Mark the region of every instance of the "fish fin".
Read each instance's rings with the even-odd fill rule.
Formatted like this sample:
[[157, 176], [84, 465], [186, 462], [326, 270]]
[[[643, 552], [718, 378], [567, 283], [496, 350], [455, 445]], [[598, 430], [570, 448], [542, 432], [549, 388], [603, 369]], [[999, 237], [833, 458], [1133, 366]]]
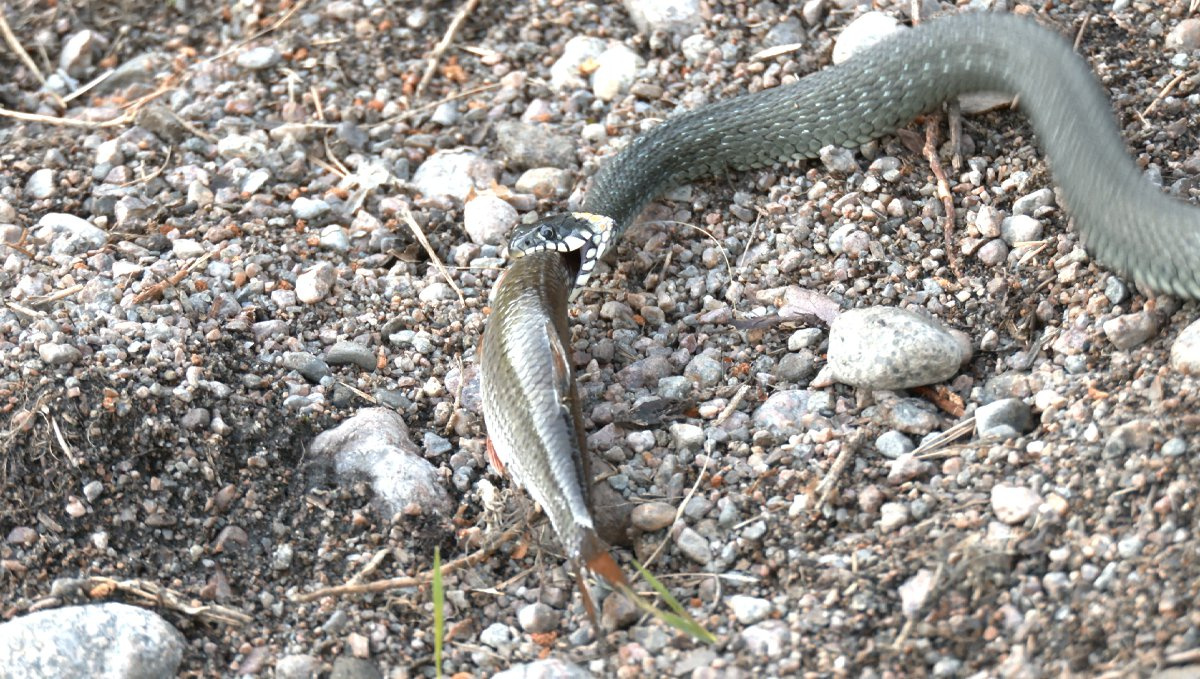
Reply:
[[507, 471], [494, 446], [492, 438], [490, 436], [486, 438], [486, 453], [490, 464], [497, 473], [506, 478], [508, 477]]
[[547, 320], [545, 329], [547, 343], [550, 349], [552, 359], [551, 364], [556, 394], [560, 403], [565, 402], [571, 393], [573, 385], [571, 367], [565, 346], [552, 320]]
[[588, 618], [596, 631], [600, 630], [599, 620], [595, 604], [583, 576], [584, 568], [581, 564], [576, 570], [576, 582], [582, 598]]
[[580, 554], [584, 567], [594, 573], [612, 587], [623, 592], [631, 590], [630, 583], [604, 543], [592, 529], [584, 531]]

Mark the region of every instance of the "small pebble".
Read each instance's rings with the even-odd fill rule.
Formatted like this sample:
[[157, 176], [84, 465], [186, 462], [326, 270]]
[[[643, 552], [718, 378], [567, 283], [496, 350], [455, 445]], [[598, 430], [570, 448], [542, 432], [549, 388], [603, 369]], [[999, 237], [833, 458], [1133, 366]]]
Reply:
[[326, 201], [319, 199], [314, 199], [302, 196], [295, 199], [292, 204], [292, 212], [297, 218], [309, 220], [318, 218], [329, 212], [331, 207]]
[[875, 446], [878, 452], [889, 459], [896, 459], [903, 455], [912, 451], [915, 447], [914, 443], [909, 438], [899, 431], [891, 430], [879, 436], [875, 441]]
[[764, 620], [742, 631], [740, 635], [747, 651], [754, 656], [773, 658], [781, 657], [789, 646], [791, 633], [787, 624], [781, 620]]
[[48, 365], [60, 365], [71, 364], [79, 361], [82, 356], [81, 352], [74, 346], [66, 344], [54, 343], [46, 343], [38, 346], [38, 354], [42, 361]]
[[689, 35], [704, 24], [705, 16], [700, 0], [626, 0], [624, 4], [631, 18], [640, 31], [647, 33], [658, 31], [679, 35]]
[[1014, 525], [1023, 523], [1041, 504], [1043, 500], [1037, 492], [1029, 488], [1005, 484], [998, 484], [992, 488], [991, 497], [991, 507], [997, 518], [1007, 524]]
[[675, 536], [675, 541], [681, 553], [699, 564], [704, 565], [708, 564], [712, 558], [712, 551], [708, 541], [692, 528], [686, 526]]
[[333, 265], [326, 262], [321, 262], [307, 270], [297, 277], [295, 292], [297, 299], [306, 304], [315, 304], [325, 299], [331, 291], [337, 275]]
[[550, 632], [558, 626], [559, 616], [558, 612], [546, 604], [538, 602], [522, 607], [518, 612], [518, 621], [524, 631], [531, 633], [543, 633]]
[[275, 48], [267, 46], [261, 46], [244, 50], [239, 53], [236, 58], [236, 62], [240, 67], [252, 70], [259, 70], [271, 67], [279, 62], [281, 58], [280, 54]]
[[1001, 238], [996, 238], [986, 242], [975, 252], [975, 256], [986, 266], [997, 266], [1002, 264], [1006, 261], [1009, 251], [1007, 244]]
[[898, 20], [887, 14], [875, 11], [871, 11], [863, 14], [848, 24], [838, 36], [835, 42], [832, 55], [832, 63], [839, 64], [845, 62], [856, 53], [865, 49], [879, 42], [884, 38], [892, 33], [903, 29]]
[[1158, 323], [1153, 315], [1144, 311], [1127, 314], [1105, 321], [1102, 327], [1105, 334], [1115, 347], [1120, 350], [1127, 350], [1138, 346], [1153, 338], [1158, 332]]
[[668, 527], [675, 521], [676, 509], [671, 505], [660, 502], [650, 502], [637, 505], [632, 509], [631, 520], [633, 525], [640, 530], [646, 532], [653, 532]]
[[888, 482], [893, 485], [898, 485], [914, 479], [925, 473], [929, 466], [926, 462], [919, 459], [913, 453], [905, 453], [898, 457], [889, 464], [890, 469], [887, 478]]
[[880, 508], [880, 516], [879, 523], [880, 529], [884, 532], [891, 532], [901, 527], [907, 523], [910, 515], [908, 507], [905, 504], [896, 502], [885, 502]]
[[1010, 430], [1022, 433], [1028, 431], [1032, 424], [1032, 415], [1029, 407], [1023, 400], [1014, 398], [996, 400], [988, 404], [980, 406], [975, 410], [976, 432], [982, 438], [999, 438], [996, 434], [996, 429], [1000, 427], [1006, 427]]
[[733, 595], [728, 598], [726, 602], [739, 622], [745, 625], [751, 625], [765, 619], [770, 613], [772, 607], [770, 601], [761, 598], [742, 595]]
[[472, 190], [483, 190], [488, 188], [498, 175], [498, 169], [496, 165], [474, 153], [463, 151], [438, 151], [422, 163], [413, 175], [411, 182], [414, 187], [426, 197], [449, 196], [459, 201], [465, 200]]
[[825, 166], [827, 170], [836, 174], [846, 175], [858, 171], [858, 165], [854, 158], [854, 154], [850, 150], [843, 147], [830, 145], [822, 148], [819, 150], [820, 159]]
[[589, 36], [580, 35], [574, 37], [567, 41], [562, 54], [550, 68], [551, 86], [558, 90], [580, 89], [586, 85], [582, 70], [583, 65], [594, 61], [607, 49], [607, 43], [602, 39]]
[[1165, 46], [1168, 50], [1189, 51], [1200, 49], [1200, 19], [1191, 18], [1180, 21], [1168, 34], [1165, 41]]
[[615, 593], [609, 595], [602, 604], [601, 617], [601, 624], [603, 629], [611, 630], [624, 628], [634, 624], [641, 615], [640, 610], [626, 597]]
[[[594, 679], [595, 675], [588, 671], [567, 661], [557, 658], [548, 658], [525, 663], [513, 664], [506, 669], [491, 675], [491, 679]], [[577, 643], [569, 641], [572, 646], [582, 645], [586, 642]], [[576, 631], [586, 631], [585, 627]]]
[[545, 167], [526, 170], [518, 179], [515, 185], [515, 190], [522, 193], [530, 193], [541, 199], [546, 199], [566, 196], [570, 192], [572, 185], [572, 177], [570, 173], [558, 168]]
[[197, 241], [190, 239], [180, 238], [172, 241], [172, 251], [175, 256], [180, 259], [191, 259], [199, 257], [203, 255], [205, 250], [203, 245]]
[[683, 423], [674, 423], [670, 425], [669, 431], [672, 441], [674, 447], [679, 450], [700, 448], [704, 442], [704, 432], [702, 428], [693, 424]]
[[53, 169], [43, 168], [32, 173], [27, 181], [25, 188], [25, 194], [31, 198], [39, 200], [48, 198], [54, 195], [56, 191], [55, 173]]
[[374, 350], [360, 343], [349, 341], [339, 341], [326, 350], [325, 361], [330, 365], [355, 365], [367, 371], [374, 371], [377, 366], [377, 360]]
[[610, 101], [629, 91], [638, 71], [644, 64], [643, 58], [624, 44], [616, 43], [605, 50], [596, 60], [597, 66], [591, 77], [592, 91], [597, 98], [603, 101]]
[[899, 591], [901, 602], [901, 611], [908, 619], [916, 619], [929, 597], [936, 583], [933, 572], [927, 569], [921, 569], [900, 586]]
[[1040, 240], [1043, 232], [1043, 227], [1040, 221], [1027, 215], [1015, 215], [1004, 220], [1001, 225], [1001, 235], [1004, 241], [1010, 246], [1015, 246], [1019, 244]]

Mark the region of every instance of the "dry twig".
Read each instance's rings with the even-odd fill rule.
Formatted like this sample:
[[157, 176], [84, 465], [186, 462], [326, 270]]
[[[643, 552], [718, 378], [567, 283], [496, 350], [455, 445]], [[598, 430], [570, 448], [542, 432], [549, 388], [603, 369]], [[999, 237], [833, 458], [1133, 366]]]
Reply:
[[151, 299], [157, 299], [167, 288], [174, 287], [190, 273], [203, 265], [220, 249], [208, 252], [192, 261], [191, 263], [174, 274], [168, 279], [152, 285], [138, 293], [133, 300], [136, 305]]
[[420, 226], [415, 220], [410, 210], [405, 205], [401, 204], [400, 215], [415, 237], [421, 244], [440, 273], [457, 295], [461, 305], [465, 308], [465, 297], [461, 290], [450, 276], [449, 272], [433, 248]]
[[[361, 584], [349, 583], [291, 595], [290, 600], [297, 603], [304, 603], [327, 597], [351, 594], [361, 594], [386, 591], [399, 588], [414, 587], [432, 583], [432, 570], [413, 576], [407, 576]], [[442, 576], [474, 565], [483, 561], [502, 545], [522, 533], [520, 528], [509, 528], [504, 533], [475, 552], [445, 564], [440, 569]]]
[[937, 153], [937, 121], [939, 117], [935, 116], [926, 123], [923, 152], [937, 181], [936, 195], [942, 202], [945, 213], [945, 222], [943, 226], [943, 239], [947, 260], [954, 272], [958, 275], [958, 260], [954, 252], [952, 238], [956, 222], [956, 213], [952, 196], [947, 178]]
[[204, 621], [236, 626], [240, 626], [250, 622], [255, 618], [239, 610], [217, 604], [202, 604], [180, 592], [150, 581], [138, 579], [130, 580], [117, 580], [102, 576], [94, 576], [85, 579], [84, 587], [88, 590], [89, 596], [94, 599], [104, 598], [115, 592], [120, 592], [139, 599], [138, 604], [147, 607], [163, 607]]
[[750, 389], [750, 384], [743, 384], [714, 421], [712, 426], [719, 427], [736, 411]]
[[1160, 91], [1152, 102], [1141, 112], [1137, 114], [1144, 126], [1149, 127], [1150, 125], [1146, 118], [1156, 107], [1160, 101], [1168, 95], [1179, 83], [1183, 81], [1187, 74], [1186, 72], [1182, 72], [1177, 75]]
[[837, 484], [839, 478], [847, 466], [849, 461], [861, 446], [864, 434], [861, 430], [856, 432], [846, 440], [842, 442], [841, 449], [827, 473], [817, 487], [818, 499], [813, 508], [814, 512], [819, 513], [828, 502]]
[[1092, 17], [1091, 13], [1084, 14], [1084, 16], [1076, 35], [1073, 45], [1073, 50], [1078, 51], [1083, 39], [1086, 30]]
[[5, 16], [4, 12], [0, 11], [0, 33], [12, 51], [16, 54], [19, 59], [32, 73], [42, 86], [46, 86], [46, 81], [40, 70], [32, 59], [20, 44], [10, 27]]
[[130, 111], [111, 119], [102, 121], [89, 121], [70, 118], [66, 118], [27, 113], [0, 108], [0, 117], [4, 117], [56, 126], [73, 127], [79, 127], [93, 129], [113, 127], [129, 123], [135, 118]]
[[425, 71], [415, 90], [415, 94], [419, 96], [432, 77], [442, 56], [452, 42], [455, 35], [468, 16], [473, 12], [479, 0], [467, 0], [455, 15], [445, 33], [430, 54]]

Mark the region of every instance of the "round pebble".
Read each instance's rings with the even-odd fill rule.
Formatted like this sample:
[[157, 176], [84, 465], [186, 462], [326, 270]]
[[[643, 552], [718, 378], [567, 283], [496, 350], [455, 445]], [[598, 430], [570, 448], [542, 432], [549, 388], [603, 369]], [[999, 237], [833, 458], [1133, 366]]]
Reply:
[[631, 521], [635, 527], [645, 532], [653, 532], [668, 527], [675, 521], [676, 509], [671, 505], [660, 502], [649, 502], [637, 505], [632, 509]]
[[997, 484], [991, 491], [991, 507], [997, 518], [1007, 524], [1014, 525], [1023, 523], [1042, 504], [1042, 497], [1035, 491], [1026, 487], [1007, 484]]
[[480, 244], [499, 245], [504, 243], [518, 220], [517, 211], [507, 202], [489, 191], [478, 195], [467, 203], [464, 208], [464, 227], [472, 241]]

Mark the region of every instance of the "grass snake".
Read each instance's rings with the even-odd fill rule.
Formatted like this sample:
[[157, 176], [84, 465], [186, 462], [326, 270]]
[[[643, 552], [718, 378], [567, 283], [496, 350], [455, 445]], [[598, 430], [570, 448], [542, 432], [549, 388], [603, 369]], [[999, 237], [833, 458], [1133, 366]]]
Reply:
[[1200, 210], [1170, 199], [1146, 181], [1125, 151], [1107, 100], [1086, 65], [1059, 36], [1029, 20], [1006, 15], [970, 14], [936, 20], [893, 36], [844, 63], [783, 86], [721, 102], [679, 115], [637, 137], [598, 171], [580, 212], [554, 215], [520, 229], [509, 246], [514, 259], [491, 293], [491, 311], [477, 355], [490, 458], [499, 471], [506, 471], [544, 508], [570, 560], [619, 587], [629, 587], [593, 525], [583, 421], [571, 363], [571, 339], [567, 322], [568, 294], [582, 286], [597, 260], [610, 250], [646, 203], [670, 187], [699, 178], [813, 157], [826, 145], [856, 146], [879, 136], [957, 94], [981, 90], [1005, 90], [1019, 95], [1051, 163], [1055, 176], [1087, 242], [1099, 261], [1154, 289], [1190, 297], [1200, 296]]
[[1150, 183], [1126, 152], [1109, 101], [1087, 65], [1061, 36], [1029, 19], [1003, 14], [968, 13], [937, 19], [910, 30], [898, 31], [843, 63], [821, 70], [790, 84], [722, 101], [673, 117], [636, 138], [598, 170], [578, 213], [535, 223], [515, 231], [509, 247], [515, 255], [540, 249], [574, 250], [580, 243], [569, 238], [595, 226], [599, 218], [612, 219], [603, 243], [588, 245], [575, 285], [582, 286], [591, 270], [590, 259], [603, 257], [648, 202], [666, 190], [697, 179], [816, 157], [823, 146], [855, 147], [891, 131], [958, 94], [987, 90], [1014, 93], [1031, 121], [1066, 204], [1089, 250], [1099, 262], [1151, 289], [1190, 298], [1200, 298], [1200, 210], [1169, 197]]

